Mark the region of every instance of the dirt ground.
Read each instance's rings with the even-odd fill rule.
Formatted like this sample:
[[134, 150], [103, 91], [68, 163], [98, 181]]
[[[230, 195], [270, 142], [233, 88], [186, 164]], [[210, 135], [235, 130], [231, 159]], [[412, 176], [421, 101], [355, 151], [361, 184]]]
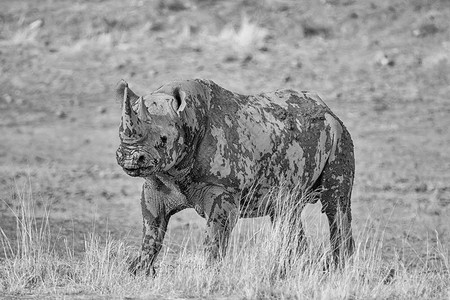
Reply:
[[[316, 91], [344, 122], [351, 133], [355, 144], [357, 171], [353, 195], [353, 226], [357, 241], [370, 232], [384, 232], [383, 256], [401, 260], [407, 265], [439, 260], [436, 248], [449, 252], [450, 242], [450, 45], [450, 3], [446, 0], [379, 1], [325, 0], [284, 1], [280, 0], [186, 1], [133, 1], [1, 0], [0, 8], [0, 226], [9, 236], [13, 236], [16, 224], [11, 212], [21, 194], [31, 189], [35, 200], [52, 205], [51, 222], [57, 235], [66, 239], [76, 251], [83, 251], [83, 237], [94, 230], [101, 234], [110, 231], [114, 237], [126, 239], [137, 248], [140, 242], [141, 222], [139, 199], [142, 180], [127, 176], [116, 163], [115, 152], [118, 145], [119, 104], [113, 100], [113, 88], [122, 77], [140, 94], [147, 93], [172, 80], [194, 78], [208, 78], [233, 91], [248, 94], [285, 88]], [[192, 211], [183, 211], [172, 218], [166, 245], [177, 245], [188, 230], [201, 231], [205, 223]], [[318, 207], [308, 207], [309, 222], [324, 223]]]

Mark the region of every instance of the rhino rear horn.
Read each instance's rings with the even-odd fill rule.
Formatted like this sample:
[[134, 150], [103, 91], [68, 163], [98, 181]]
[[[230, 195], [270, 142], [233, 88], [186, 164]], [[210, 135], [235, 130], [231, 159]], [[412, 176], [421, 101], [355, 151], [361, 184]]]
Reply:
[[133, 105], [138, 101], [139, 97], [129, 88], [128, 83], [124, 80], [123, 79], [116, 85], [115, 92], [115, 98], [117, 102], [121, 103], [121, 107], [123, 106], [124, 102], [124, 98], [125, 89], [127, 89], [127, 94], [131, 102], [131, 105]]
[[147, 122], [151, 121], [151, 119], [144, 101], [143, 97], [141, 95], [138, 100], [138, 105], [137, 112], [138, 118], [142, 121], [147, 121]]

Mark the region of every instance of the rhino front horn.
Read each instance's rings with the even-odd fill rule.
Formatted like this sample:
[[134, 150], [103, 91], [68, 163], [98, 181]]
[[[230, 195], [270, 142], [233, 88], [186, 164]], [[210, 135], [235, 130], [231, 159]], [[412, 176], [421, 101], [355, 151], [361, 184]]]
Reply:
[[139, 97], [129, 88], [128, 83], [124, 80], [123, 79], [116, 85], [115, 92], [115, 98], [117, 102], [121, 103], [122, 106], [123, 104], [123, 97], [125, 90], [126, 87], [127, 89], [127, 93], [132, 105], [133, 105], [138, 101]]
[[135, 141], [140, 140], [144, 137], [145, 133], [144, 125], [132, 108], [130, 93], [135, 96], [139, 99], [128, 87], [124, 81], [125, 85], [123, 88], [123, 97], [122, 110], [121, 123], [119, 131], [120, 138], [124, 141], [134, 142]]

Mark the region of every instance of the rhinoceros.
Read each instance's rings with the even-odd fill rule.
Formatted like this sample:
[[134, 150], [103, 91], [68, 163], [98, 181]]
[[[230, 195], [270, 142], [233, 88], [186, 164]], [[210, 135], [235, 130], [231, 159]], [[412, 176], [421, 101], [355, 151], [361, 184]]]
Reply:
[[[143, 270], [148, 274], [154, 273], [153, 263], [160, 250], [169, 220], [172, 215], [186, 208], [194, 208], [198, 214], [207, 220], [205, 247], [209, 261], [219, 259], [224, 255], [230, 234], [239, 217], [255, 217], [269, 215], [272, 219], [276, 218], [274, 207], [266, 197], [273, 187], [283, 185], [288, 188], [298, 187], [304, 193], [320, 188], [320, 195], [310, 202], [321, 201], [322, 209], [329, 221], [331, 249], [335, 260], [352, 254], [354, 247], [351, 225], [351, 195], [355, 169], [353, 143], [350, 134], [342, 123], [317, 94], [303, 91], [283, 90], [255, 95], [243, 95], [229, 91], [210, 80], [195, 79], [168, 83], [146, 96], [137, 96], [123, 79], [116, 87], [116, 97], [122, 104], [122, 112], [119, 130], [120, 144], [116, 153], [117, 162], [129, 176], [145, 178], [142, 190], [141, 203], [143, 218], [143, 236], [141, 254], [131, 265], [132, 271]], [[303, 234], [302, 228], [296, 228], [291, 234]]]

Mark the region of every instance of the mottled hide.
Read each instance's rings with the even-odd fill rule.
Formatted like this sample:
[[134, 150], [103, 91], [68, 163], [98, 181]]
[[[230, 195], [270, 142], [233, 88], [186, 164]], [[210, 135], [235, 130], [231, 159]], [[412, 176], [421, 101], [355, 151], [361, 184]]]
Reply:
[[256, 95], [240, 95], [227, 90], [210, 81], [197, 79], [166, 84], [149, 95], [139, 97], [130, 90], [126, 82], [121, 81], [116, 90], [117, 98], [122, 101], [122, 118], [119, 130], [121, 144], [117, 151], [117, 161], [127, 174], [145, 178], [141, 199], [144, 227], [142, 254], [131, 266], [135, 270], [142, 268], [151, 273], [153, 269], [152, 265], [160, 249], [170, 216], [185, 208], [193, 208], [208, 221], [205, 243], [210, 261], [224, 255], [230, 233], [238, 218], [270, 215], [272, 219], [277, 218], [275, 206], [266, 195], [272, 187], [283, 185], [289, 189], [294, 188], [300, 191], [300, 196], [310, 191], [320, 189], [322, 193], [311, 202], [320, 200], [329, 221], [331, 246], [336, 261], [353, 252], [350, 200], [354, 175], [354, 160], [352, 139], [342, 123], [315, 93], [282, 90]]

